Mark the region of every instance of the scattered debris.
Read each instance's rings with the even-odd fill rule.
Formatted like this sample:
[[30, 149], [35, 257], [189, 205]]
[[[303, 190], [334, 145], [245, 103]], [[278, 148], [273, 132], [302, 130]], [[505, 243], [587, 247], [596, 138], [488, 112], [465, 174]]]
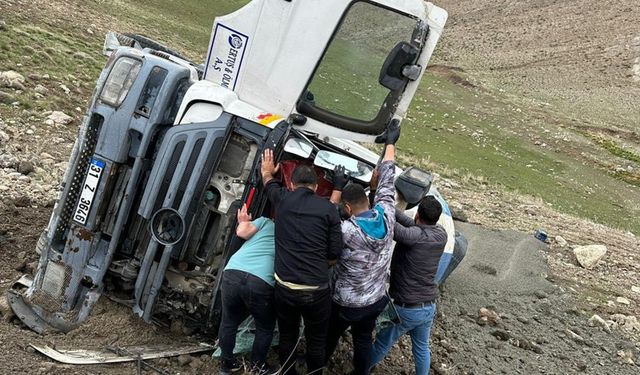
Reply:
[[[215, 350], [214, 346], [204, 343], [198, 343], [200, 344], [180, 347], [176, 345], [172, 346], [161, 346], [155, 347], [151, 346], [145, 347], [112, 348], [104, 350], [91, 350], [77, 349], [69, 350], [55, 349], [48, 346], [39, 346], [30, 344], [35, 350], [56, 361], [67, 364], [81, 365], [130, 362], [142, 359], [143, 360], [186, 355], [191, 358], [188, 354], [205, 352]], [[122, 352], [131, 353], [126, 355], [117, 354]]]
[[595, 267], [599, 261], [603, 258], [607, 251], [607, 247], [604, 245], [589, 245], [585, 246], [581, 246], [574, 248], [573, 252], [579, 264], [583, 267], [587, 269], [591, 269]]

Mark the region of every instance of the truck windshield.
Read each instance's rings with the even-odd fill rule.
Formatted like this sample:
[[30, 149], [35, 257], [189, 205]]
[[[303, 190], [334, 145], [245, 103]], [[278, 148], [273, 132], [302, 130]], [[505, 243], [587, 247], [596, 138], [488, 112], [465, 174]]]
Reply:
[[410, 42], [418, 21], [406, 15], [366, 2], [357, 2], [351, 6], [333, 38], [301, 99], [318, 108], [336, 115], [362, 122], [370, 122], [375, 119], [382, 107], [389, 93], [388, 89], [379, 84], [378, 80], [381, 69], [387, 56], [396, 44], [402, 41]]

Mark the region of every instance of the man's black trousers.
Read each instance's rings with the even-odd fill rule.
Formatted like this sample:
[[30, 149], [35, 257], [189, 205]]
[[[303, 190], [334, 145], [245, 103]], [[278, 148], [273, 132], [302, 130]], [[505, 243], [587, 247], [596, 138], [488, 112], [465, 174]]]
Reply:
[[226, 270], [223, 275], [222, 288], [222, 319], [219, 331], [219, 345], [221, 349], [221, 359], [226, 362], [234, 362], [233, 350], [235, 346], [238, 327], [250, 314], [255, 320], [256, 331], [252, 349], [251, 360], [258, 367], [265, 365], [266, 358], [272, 341], [276, 319], [274, 299], [274, 288], [260, 278], [245, 272], [237, 270]]
[[377, 317], [384, 309], [387, 304], [387, 298], [383, 297], [382, 299], [370, 305], [363, 307], [346, 307], [333, 303], [331, 317], [331, 321], [328, 335], [326, 352], [328, 361], [334, 351], [341, 336], [349, 326], [351, 331], [354, 349], [353, 362], [355, 375], [368, 375], [371, 364], [372, 344], [372, 336], [375, 326]]
[[[304, 320], [306, 348], [307, 375], [312, 372], [317, 375], [322, 374], [322, 369], [325, 365], [325, 348], [331, 308], [330, 289], [326, 288], [310, 291], [293, 290], [281, 285], [276, 284], [275, 300], [280, 338], [279, 349], [279, 356], [283, 374], [295, 374], [296, 346], [299, 337], [301, 318]], [[289, 372], [284, 372], [291, 369]]]

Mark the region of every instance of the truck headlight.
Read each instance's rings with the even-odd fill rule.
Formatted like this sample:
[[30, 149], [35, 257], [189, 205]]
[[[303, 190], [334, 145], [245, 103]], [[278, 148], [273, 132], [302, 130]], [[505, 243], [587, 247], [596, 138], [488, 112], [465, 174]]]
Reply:
[[122, 57], [116, 61], [105, 83], [100, 96], [100, 100], [105, 103], [115, 107], [119, 107], [126, 97], [141, 68], [142, 63], [138, 60], [126, 57]]

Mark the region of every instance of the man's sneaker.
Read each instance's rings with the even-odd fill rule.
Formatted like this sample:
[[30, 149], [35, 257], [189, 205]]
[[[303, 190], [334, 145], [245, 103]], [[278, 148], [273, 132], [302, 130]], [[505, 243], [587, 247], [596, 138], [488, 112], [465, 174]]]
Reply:
[[242, 369], [243, 365], [238, 361], [235, 359], [231, 361], [225, 360], [221, 360], [220, 363], [220, 375], [228, 375], [232, 373], [236, 372]]

